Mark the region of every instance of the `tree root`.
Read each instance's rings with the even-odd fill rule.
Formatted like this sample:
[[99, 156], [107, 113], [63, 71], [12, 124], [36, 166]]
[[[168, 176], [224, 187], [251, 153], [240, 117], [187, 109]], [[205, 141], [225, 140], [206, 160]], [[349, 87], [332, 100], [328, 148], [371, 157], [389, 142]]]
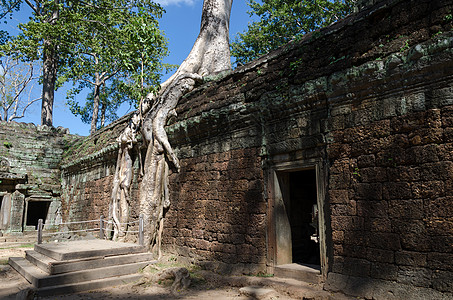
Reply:
[[173, 281], [171, 288], [172, 293], [175, 294], [187, 289], [191, 285], [191, 280], [189, 272], [187, 268], [181, 267], [173, 267], [158, 271], [157, 273], [151, 273], [146, 271], [149, 266], [144, 269], [144, 275], [140, 282], [135, 285], [139, 285], [146, 284], [151, 282], [160, 284], [163, 283]]
[[231, 68], [228, 37], [229, 20], [232, 0], [204, 0], [201, 26], [199, 35], [191, 51], [175, 73], [165, 82], [161, 86], [161, 90], [157, 95], [149, 94], [140, 104], [139, 111], [134, 113], [128, 126], [117, 139], [120, 148], [114, 180], [114, 185], [112, 195], [111, 214], [115, 221], [115, 238], [122, 229], [119, 225], [126, 219], [128, 208], [130, 181], [132, 174], [132, 168], [130, 151], [137, 142], [136, 136], [140, 131], [147, 149], [143, 165], [143, 175], [141, 183], [139, 200], [141, 213], [143, 214], [145, 227], [145, 245], [152, 247], [156, 246], [160, 256], [160, 250], [165, 213], [170, 204], [167, 179], [170, 165], [175, 172], [179, 172], [180, 168], [179, 161], [170, 144], [165, 130], [165, 126], [169, 117], [176, 114], [175, 109], [180, 98], [185, 94], [193, 89], [197, 83], [202, 82], [203, 76], [226, 70]]

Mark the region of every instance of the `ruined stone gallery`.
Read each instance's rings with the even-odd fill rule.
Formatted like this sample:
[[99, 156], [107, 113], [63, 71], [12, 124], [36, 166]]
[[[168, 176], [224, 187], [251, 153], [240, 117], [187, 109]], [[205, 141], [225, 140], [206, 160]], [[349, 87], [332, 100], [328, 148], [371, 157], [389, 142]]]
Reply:
[[[274, 273], [281, 265], [295, 263], [319, 266], [326, 289], [339, 290], [351, 295], [380, 299], [451, 299], [453, 291], [453, 34], [453, 3], [447, 0], [429, 1], [387, 0], [367, 7], [341, 21], [289, 44], [279, 50], [232, 71], [206, 77], [179, 100], [176, 112], [164, 128], [180, 166], [179, 172], [168, 170], [168, 197], [170, 204], [163, 218], [162, 250], [192, 259], [207, 268], [223, 272], [250, 273]], [[48, 229], [61, 221], [77, 221], [108, 216], [119, 149], [116, 139], [129, 124], [130, 114], [89, 137], [79, 137], [66, 134], [62, 131], [23, 124], [0, 124], [0, 194], [1, 204], [0, 229], [4, 232], [25, 231], [33, 228], [35, 219], [43, 218]], [[130, 157], [133, 168], [129, 199], [129, 221], [137, 220], [140, 213], [140, 192], [145, 148], [133, 147]], [[125, 241], [137, 241], [136, 234], [124, 236]]]

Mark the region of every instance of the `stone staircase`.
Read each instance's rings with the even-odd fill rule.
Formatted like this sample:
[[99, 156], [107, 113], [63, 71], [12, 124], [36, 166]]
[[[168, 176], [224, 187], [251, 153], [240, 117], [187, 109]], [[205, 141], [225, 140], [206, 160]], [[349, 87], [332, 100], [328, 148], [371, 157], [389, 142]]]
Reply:
[[26, 251], [26, 257], [13, 257], [9, 258], [9, 264], [32, 284], [37, 290], [37, 296], [50, 296], [60, 294], [66, 294], [103, 288], [135, 281], [141, 278], [139, 271], [147, 265], [153, 263], [152, 254], [146, 252], [145, 247], [129, 243], [121, 243], [103, 240], [82, 240], [76, 241], [35, 245], [34, 250]]

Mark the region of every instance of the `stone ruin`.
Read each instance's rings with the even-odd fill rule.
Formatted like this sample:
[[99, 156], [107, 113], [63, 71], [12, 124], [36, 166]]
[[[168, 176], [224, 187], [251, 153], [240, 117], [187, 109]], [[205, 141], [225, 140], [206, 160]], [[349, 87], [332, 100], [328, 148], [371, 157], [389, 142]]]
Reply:
[[39, 219], [44, 219], [46, 223], [46, 228], [51, 228], [61, 220], [61, 174], [60, 165], [63, 153], [77, 136], [67, 135], [67, 130], [60, 128], [56, 129], [45, 126], [37, 126], [33, 124], [0, 122], [0, 201], [1, 205], [0, 220], [0, 231], [8, 233], [20, 233], [24, 231], [35, 230]]
[[[170, 174], [170, 206], [164, 221], [163, 248], [167, 252], [187, 257], [209, 269], [235, 273], [274, 273], [276, 266], [292, 263], [319, 265], [325, 288], [355, 296], [380, 299], [447, 299], [453, 296], [453, 89], [453, 2], [445, 0], [426, 1], [387, 0], [362, 2], [361, 10], [333, 25], [310, 34], [227, 74], [206, 78], [204, 83], [180, 100], [176, 116], [167, 125], [168, 136], [181, 163], [181, 172]], [[129, 115], [88, 137], [79, 137], [48, 129], [42, 130], [26, 124], [0, 124], [2, 166], [0, 170], [0, 195], [2, 199], [1, 230], [7, 232], [28, 230], [32, 225], [28, 208], [32, 205], [47, 207], [42, 209], [48, 227], [63, 221], [77, 221], [107, 216], [118, 148], [115, 139], [126, 125]], [[133, 158], [135, 169], [130, 204], [131, 220], [138, 220], [138, 188], [141, 182], [137, 150]], [[136, 241], [137, 236], [131, 233], [126, 240]]]

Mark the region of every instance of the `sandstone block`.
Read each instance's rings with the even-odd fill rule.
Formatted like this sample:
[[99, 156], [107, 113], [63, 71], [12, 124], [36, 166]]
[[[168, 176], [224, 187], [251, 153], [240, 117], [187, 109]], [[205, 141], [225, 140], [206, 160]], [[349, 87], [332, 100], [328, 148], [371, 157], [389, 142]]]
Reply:
[[398, 266], [397, 266], [393, 264], [385, 263], [375, 262], [371, 264], [370, 276], [374, 278], [394, 281], [397, 279], [398, 273]]
[[367, 253], [366, 257], [369, 261], [374, 262], [378, 262], [392, 264], [395, 262], [394, 257], [394, 251], [385, 250], [383, 249], [371, 248], [367, 248]]
[[396, 252], [395, 253], [395, 260], [396, 264], [400, 265], [413, 266], [417, 266], [422, 267], [427, 265], [427, 255], [424, 253], [417, 252], [411, 251], [398, 251]]
[[400, 266], [398, 271], [397, 278], [397, 282], [401, 283], [415, 286], [428, 287], [431, 285], [431, 280], [432, 272], [430, 269], [424, 268], [410, 267], [404, 266]]
[[349, 202], [349, 194], [348, 190], [329, 190], [328, 195], [329, 193], [329, 202], [335, 204], [341, 204], [339, 203], [345, 204]]
[[406, 182], [388, 182], [383, 184], [383, 198], [386, 199], [408, 199], [412, 198], [412, 193], [410, 184]]
[[389, 217], [392, 218], [416, 219], [422, 219], [424, 215], [423, 206], [423, 200], [390, 200], [389, 203]]
[[433, 274], [433, 278], [432, 282], [433, 288], [442, 292], [451, 292], [453, 289], [453, 272], [449, 271], [434, 271]]
[[388, 203], [385, 201], [376, 201], [361, 200], [357, 201], [357, 215], [366, 218], [370, 218], [374, 217], [381, 218], [387, 218], [388, 216]]
[[352, 276], [365, 277], [366, 277], [370, 276], [370, 272], [371, 264], [370, 262], [364, 259], [362, 259], [346, 257], [344, 261], [344, 274]]
[[[356, 183], [354, 186], [354, 196], [356, 199], [367, 200], [367, 201], [372, 200], [381, 200], [383, 195], [382, 190], [382, 184], [380, 183]], [[360, 171], [357, 172], [360, 173]]]

